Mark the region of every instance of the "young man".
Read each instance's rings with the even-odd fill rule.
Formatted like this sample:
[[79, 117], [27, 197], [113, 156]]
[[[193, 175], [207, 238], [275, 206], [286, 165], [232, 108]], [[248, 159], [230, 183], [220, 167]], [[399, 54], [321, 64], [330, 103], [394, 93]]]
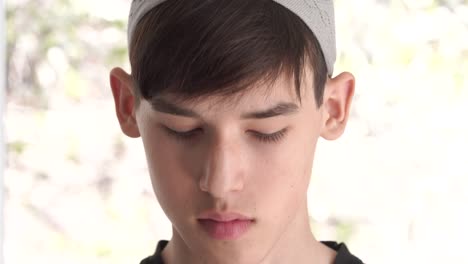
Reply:
[[144, 264], [221, 263], [243, 264], [272, 263], [319, 264], [332, 263], [341, 264], [362, 263], [351, 255], [344, 244], [317, 241], [310, 229], [306, 195], [312, 168], [316, 144], [319, 137], [331, 140], [338, 138], [344, 131], [354, 90], [354, 78], [349, 72], [332, 77], [335, 54], [334, 14], [332, 0], [133, 0], [130, 13], [128, 33], [131, 75], [118, 68], [111, 70], [110, 79], [118, 120], [123, 131], [128, 137], [142, 138], [154, 191], [159, 202], [173, 226], [173, 236], [170, 241], [159, 241], [156, 253], [140, 262]]

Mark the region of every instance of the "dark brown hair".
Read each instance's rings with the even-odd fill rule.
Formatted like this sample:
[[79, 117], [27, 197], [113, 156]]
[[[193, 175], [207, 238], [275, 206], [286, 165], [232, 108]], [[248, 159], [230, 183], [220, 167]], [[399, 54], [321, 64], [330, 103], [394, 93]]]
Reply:
[[327, 69], [321, 48], [315, 36], [303, 21], [295, 14], [272, 0], [167, 0], [146, 14], [136, 27], [130, 47], [130, 59], [137, 95], [149, 101], [156, 96], [166, 93], [175, 94], [182, 99], [194, 99], [210, 95], [233, 95], [251, 88], [260, 82], [273, 83], [282, 74], [294, 79], [297, 96], [301, 99], [300, 87], [301, 79], [305, 69], [305, 63], [309, 63], [313, 73], [315, 99], [319, 107], [322, 103], [324, 86], [327, 78]]

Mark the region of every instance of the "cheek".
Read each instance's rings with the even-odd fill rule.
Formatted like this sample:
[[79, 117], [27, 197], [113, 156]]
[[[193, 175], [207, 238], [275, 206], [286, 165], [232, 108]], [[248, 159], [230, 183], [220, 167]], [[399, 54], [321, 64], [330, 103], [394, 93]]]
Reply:
[[316, 139], [310, 136], [306, 136], [294, 135], [291, 140], [287, 141], [283, 145], [261, 154], [256, 153], [257, 160], [253, 163], [255, 167], [255, 171], [252, 176], [255, 182], [254, 184], [257, 191], [257, 200], [262, 202], [269, 212], [267, 214], [274, 216], [279, 213], [286, 212], [292, 213], [306, 197], [307, 190], [311, 175], [313, 157], [316, 144]]
[[267, 172], [265, 176], [270, 180], [293, 184], [295, 182], [301, 181], [310, 176], [317, 138], [300, 131], [290, 134], [287, 139], [278, 146], [273, 146], [268, 149], [262, 150], [263, 153], [256, 153], [255, 156], [260, 158], [260, 161], [256, 161], [257, 166], [261, 166], [258, 170]]
[[188, 167], [190, 164], [184, 161], [185, 158], [182, 152], [175, 146], [173, 141], [168, 139], [158, 131], [153, 130], [142, 135], [151, 180], [155, 194], [161, 206], [169, 217], [177, 213], [179, 209], [185, 211], [189, 207], [190, 201], [186, 198], [192, 196], [196, 186], [193, 178]]

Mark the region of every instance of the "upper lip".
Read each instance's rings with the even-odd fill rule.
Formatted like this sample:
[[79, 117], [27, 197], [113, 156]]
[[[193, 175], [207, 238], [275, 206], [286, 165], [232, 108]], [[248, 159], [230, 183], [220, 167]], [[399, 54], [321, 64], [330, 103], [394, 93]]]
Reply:
[[239, 213], [233, 212], [222, 212], [212, 211], [208, 211], [199, 215], [198, 219], [201, 220], [211, 220], [219, 222], [228, 222], [238, 220], [253, 220], [253, 218], [244, 215]]

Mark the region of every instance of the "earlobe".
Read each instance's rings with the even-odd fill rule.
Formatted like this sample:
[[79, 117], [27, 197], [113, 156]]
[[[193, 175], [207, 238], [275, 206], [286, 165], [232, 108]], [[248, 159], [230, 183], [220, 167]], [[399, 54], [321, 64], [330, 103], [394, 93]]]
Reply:
[[117, 117], [121, 128], [124, 133], [125, 134], [130, 137], [135, 138], [140, 136], [138, 126], [136, 121], [135, 112], [136, 98], [134, 95], [132, 77], [120, 68], [114, 68], [110, 73], [110, 84], [114, 100]]
[[352, 74], [345, 72], [332, 79], [329, 79], [326, 86], [323, 105], [324, 117], [322, 127], [321, 136], [328, 140], [334, 140], [340, 137], [343, 133], [345, 129], [349, 115], [352, 100], [355, 88], [355, 79]]

